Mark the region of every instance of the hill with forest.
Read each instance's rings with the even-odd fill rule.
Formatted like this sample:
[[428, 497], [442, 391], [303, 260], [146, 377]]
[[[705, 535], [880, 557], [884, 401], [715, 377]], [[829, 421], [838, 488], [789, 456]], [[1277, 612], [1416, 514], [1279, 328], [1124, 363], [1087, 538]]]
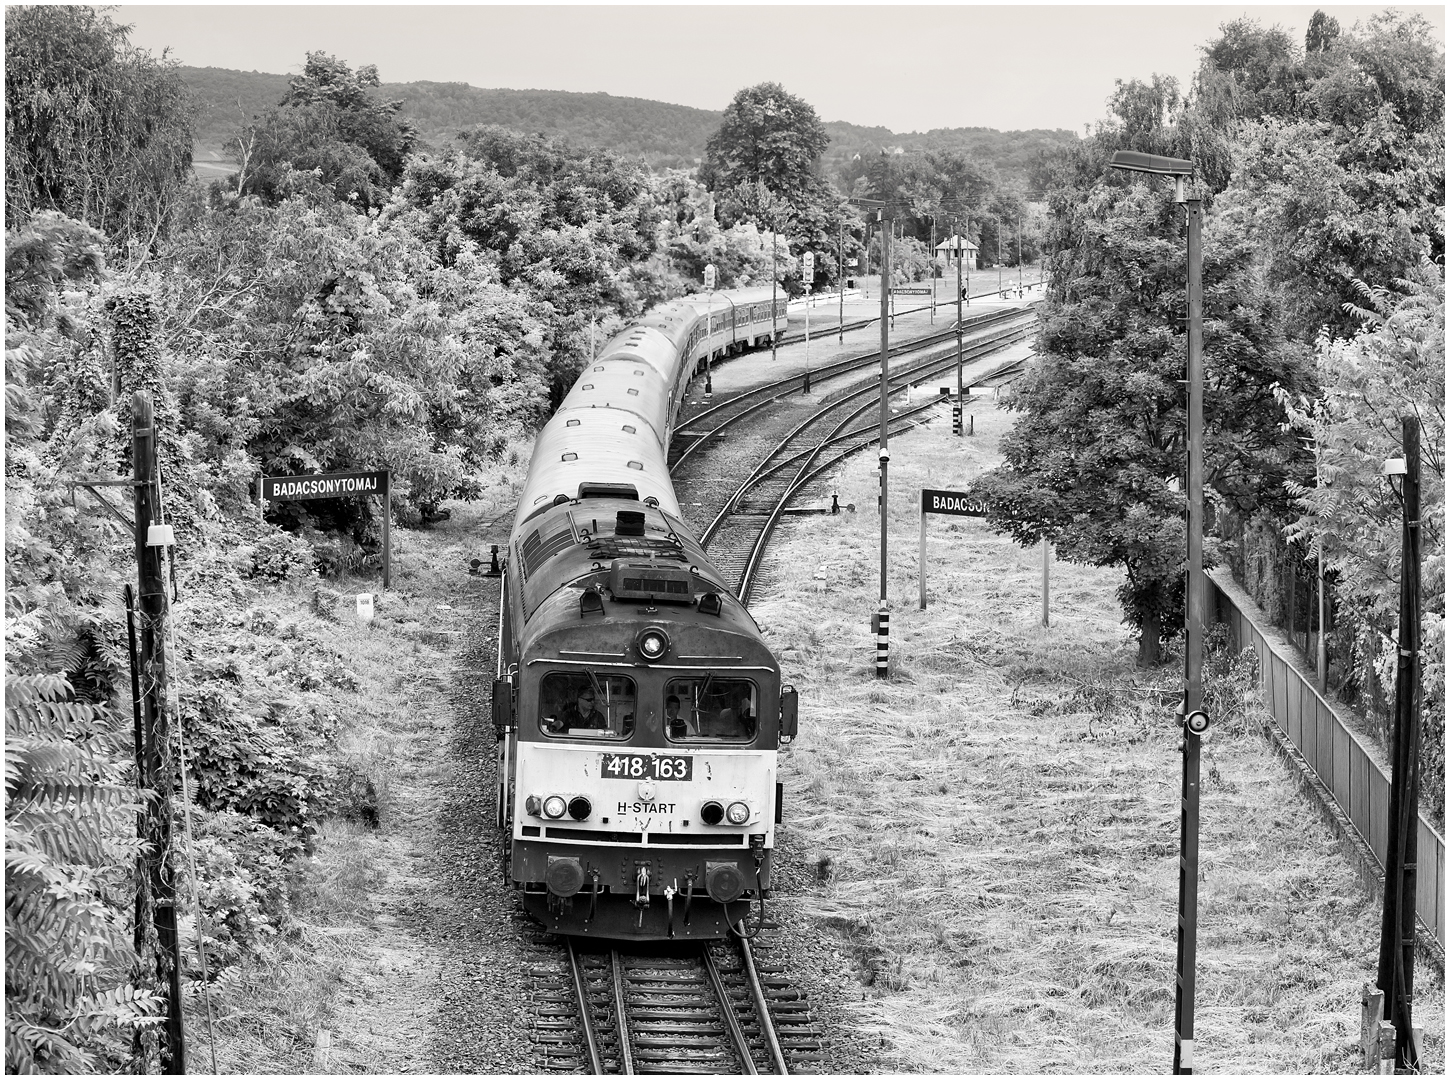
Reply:
[[[541, 133], [580, 145], [603, 147], [626, 156], [642, 158], [652, 169], [693, 168], [703, 156], [706, 142], [721, 124], [723, 112], [600, 93], [475, 88], [463, 82], [382, 83], [379, 96], [404, 102], [402, 113], [416, 125], [422, 142], [437, 149], [449, 145], [460, 131], [482, 124], [494, 124], [520, 132]], [[833, 176], [853, 157], [886, 151], [957, 150], [976, 161], [993, 163], [1004, 178], [1023, 177], [1039, 151], [1077, 141], [1077, 135], [1068, 130], [999, 131], [982, 127], [935, 129], [922, 133], [896, 134], [885, 128], [830, 121], [823, 124], [832, 141], [823, 159], [827, 174]], [[291, 76], [207, 67], [183, 67], [179, 69], [201, 105], [195, 131], [196, 147], [214, 156], [242, 125], [285, 96]]]

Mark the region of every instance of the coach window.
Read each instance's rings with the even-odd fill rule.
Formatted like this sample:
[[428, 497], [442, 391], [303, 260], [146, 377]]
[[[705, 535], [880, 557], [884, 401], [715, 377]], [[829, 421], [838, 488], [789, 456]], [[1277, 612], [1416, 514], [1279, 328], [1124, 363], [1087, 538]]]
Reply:
[[540, 691], [540, 729], [547, 735], [567, 738], [610, 739], [628, 738], [634, 730], [636, 706], [636, 688], [633, 680], [625, 676], [593, 672], [571, 672], [552, 672], [542, 680]]
[[705, 677], [670, 680], [666, 686], [665, 728], [667, 737], [674, 741], [747, 742], [753, 740], [757, 734], [758, 696], [755, 685], [748, 680]]

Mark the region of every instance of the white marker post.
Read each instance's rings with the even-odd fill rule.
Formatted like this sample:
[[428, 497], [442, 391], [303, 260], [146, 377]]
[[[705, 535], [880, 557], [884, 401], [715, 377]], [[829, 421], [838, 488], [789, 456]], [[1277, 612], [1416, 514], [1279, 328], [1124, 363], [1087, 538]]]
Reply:
[[1050, 564], [1050, 546], [1045, 536], [1041, 542], [1042, 558], [1042, 606], [1041, 623], [1044, 628], [1049, 627], [1049, 586]]
[[363, 623], [370, 623], [374, 618], [374, 595], [370, 593], [361, 593], [356, 595], [356, 610], [359, 621]]

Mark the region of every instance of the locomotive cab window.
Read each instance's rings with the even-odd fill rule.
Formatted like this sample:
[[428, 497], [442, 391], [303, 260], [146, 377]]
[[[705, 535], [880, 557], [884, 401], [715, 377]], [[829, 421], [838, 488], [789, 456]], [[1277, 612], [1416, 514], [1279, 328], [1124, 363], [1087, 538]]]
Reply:
[[705, 677], [669, 680], [666, 687], [665, 732], [671, 741], [743, 742], [753, 741], [757, 733], [758, 697], [755, 685], [748, 680]]
[[587, 672], [552, 672], [542, 680], [540, 691], [540, 729], [549, 736], [597, 739], [627, 739], [634, 731], [636, 706], [636, 687], [633, 680], [625, 676]]

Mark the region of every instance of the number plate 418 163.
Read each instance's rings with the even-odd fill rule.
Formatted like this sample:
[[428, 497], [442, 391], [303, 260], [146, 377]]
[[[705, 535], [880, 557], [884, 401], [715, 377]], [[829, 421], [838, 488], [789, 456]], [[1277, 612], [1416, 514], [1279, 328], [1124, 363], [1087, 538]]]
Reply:
[[601, 776], [607, 779], [619, 779], [667, 781], [689, 781], [691, 777], [692, 758], [687, 756], [673, 756], [607, 753], [602, 755]]

